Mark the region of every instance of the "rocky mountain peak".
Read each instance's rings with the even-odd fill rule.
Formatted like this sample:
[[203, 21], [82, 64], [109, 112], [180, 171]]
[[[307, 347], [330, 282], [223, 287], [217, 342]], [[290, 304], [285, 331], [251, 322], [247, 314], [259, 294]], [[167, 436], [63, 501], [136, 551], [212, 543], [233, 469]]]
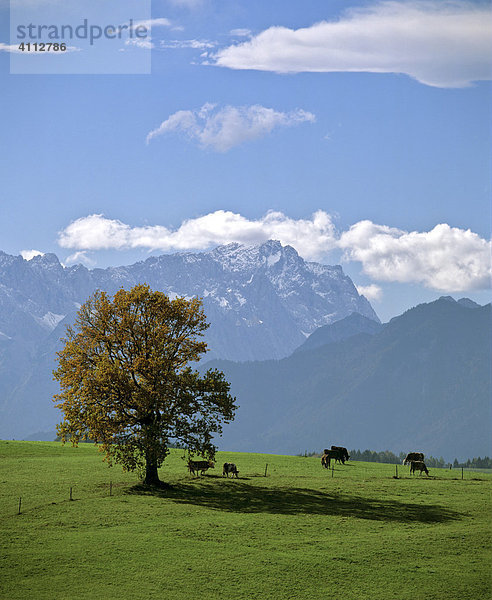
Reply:
[[466, 297], [464, 297], [457, 300], [457, 303], [464, 307], [473, 309], [481, 307], [480, 306], [480, 305], [474, 301]]
[[270, 266], [276, 263], [283, 256], [287, 256], [292, 250], [297, 260], [302, 260], [294, 249], [289, 246], [282, 246], [280, 242], [276, 240], [269, 240], [263, 243], [255, 245], [248, 245], [236, 243], [232, 243], [220, 246], [209, 252], [210, 257], [221, 264], [225, 270], [239, 272], [247, 272], [264, 267]]
[[38, 273], [42, 272], [46, 274], [50, 273], [50, 276], [57, 276], [62, 275], [64, 268], [61, 264], [58, 258], [55, 254], [51, 253], [40, 255], [35, 256], [27, 262], [28, 267], [33, 271]]
[[[211, 324], [207, 338], [212, 356], [241, 360], [275, 358], [286, 356], [317, 328], [334, 322], [356, 312], [376, 321], [378, 317], [367, 300], [359, 295], [353, 283], [340, 267], [305, 261], [292, 246], [284, 246], [276, 239], [255, 245], [233, 243], [220, 246], [208, 252], [196, 253], [190, 252], [152, 257], [128, 266], [89, 270], [83, 266], [63, 267], [55, 254], [38, 255], [28, 261], [1, 253], [0, 258], [0, 285], [3, 289], [4, 315], [0, 314], [0, 330], [8, 333], [15, 330], [13, 311], [21, 311], [40, 336], [39, 327], [54, 329], [61, 320], [66, 318], [98, 288], [112, 294], [122, 287], [127, 289], [138, 283], [145, 283], [172, 296], [203, 297], [205, 312]], [[2, 329], [2, 321], [9, 321], [9, 329]]]

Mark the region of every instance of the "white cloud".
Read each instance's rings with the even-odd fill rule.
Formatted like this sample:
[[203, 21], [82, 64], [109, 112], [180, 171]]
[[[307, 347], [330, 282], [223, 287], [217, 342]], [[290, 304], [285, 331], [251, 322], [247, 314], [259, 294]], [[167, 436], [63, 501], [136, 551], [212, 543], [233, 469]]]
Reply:
[[218, 43], [206, 40], [201, 40], [191, 39], [189, 40], [162, 40], [159, 47], [167, 49], [209, 49], [215, 47]]
[[44, 254], [43, 252], [36, 250], [32, 249], [30, 250], [21, 250], [20, 254], [24, 260], [28, 261], [35, 257], [36, 256], [43, 256]]
[[94, 266], [96, 261], [87, 256], [87, 251], [78, 251], [73, 254], [67, 257], [64, 264], [69, 265], [82, 263], [88, 267]]
[[274, 128], [291, 126], [306, 122], [315, 122], [315, 114], [299, 109], [287, 113], [278, 111], [258, 105], [234, 107], [229, 105], [218, 110], [214, 104], [206, 104], [199, 110], [182, 110], [173, 114], [157, 128], [149, 133], [147, 137], [147, 143], [154, 137], [171, 132], [180, 132], [190, 139], [197, 142], [204, 148], [210, 148], [219, 152], [224, 152], [244, 142], [262, 137], [271, 132]]
[[144, 27], [148, 34], [144, 37], [131, 37], [125, 40], [125, 45], [149, 50], [155, 47], [150, 34], [153, 28], [162, 27], [171, 28], [172, 24], [170, 20], [166, 18], [155, 18], [153, 19], [141, 20], [130, 23], [127, 24], [133, 32], [138, 28]]
[[252, 33], [250, 29], [242, 28], [236, 28], [238, 29], [234, 29], [230, 30], [229, 35], [235, 37], [250, 37]]
[[125, 45], [129, 46], [133, 46], [147, 50], [154, 48], [154, 45], [150, 37], [145, 37], [147, 38], [139, 39], [133, 38], [125, 41]]
[[133, 23], [133, 30], [140, 26], [146, 27], [144, 28], [148, 29], [152, 29], [152, 27], [171, 27], [172, 25], [171, 21], [166, 18], [156, 18], [152, 19], [137, 21]]
[[19, 53], [23, 52], [19, 49], [19, 44], [11, 44], [11, 45], [0, 42], [0, 52]]
[[360, 285], [356, 285], [357, 290], [360, 295], [364, 295], [368, 300], [375, 301], [373, 300], [379, 301], [382, 297], [382, 291], [381, 287], [375, 284], [369, 284], [371, 285], [364, 286]]
[[[259, 244], [269, 239], [277, 239], [284, 245], [291, 245], [307, 260], [324, 260], [332, 249], [344, 249], [344, 260], [361, 262], [363, 270], [374, 281], [380, 281], [422, 284], [431, 289], [448, 292], [484, 289], [490, 288], [491, 266], [491, 243], [470, 231], [439, 224], [427, 232], [409, 232], [362, 220], [343, 232], [337, 232], [330, 215], [320, 209], [309, 219], [292, 219], [280, 212], [269, 212], [258, 220], [252, 220], [231, 211], [218, 210], [212, 213], [185, 221], [175, 230], [162, 226], [132, 227], [125, 223], [96, 214], [80, 218], [73, 222], [59, 234], [58, 242], [60, 246], [80, 251], [69, 257], [68, 262], [80, 261], [86, 251], [106, 249], [119, 250], [141, 248], [164, 251], [179, 250], [203, 250], [216, 245], [237, 242], [247, 245]], [[378, 299], [382, 292], [378, 285], [371, 284], [358, 289], [371, 299]]]
[[285, 73], [308, 72], [361, 72], [406, 74], [424, 84], [439, 87], [465, 87], [474, 81], [491, 79], [492, 55], [492, 12], [489, 4], [481, 3], [427, 0], [411, 0], [407, 2], [386, 1], [365, 8], [347, 11], [340, 20], [318, 23], [308, 27], [295, 30], [284, 27], [271, 27], [245, 42], [224, 48], [212, 57], [215, 65], [236, 69], [250, 69]]
[[34, 56], [42, 56], [46, 54], [62, 56], [67, 52], [81, 51], [81, 48], [73, 46], [67, 46], [65, 51], [56, 51], [52, 49], [46, 50], [43, 52], [38, 52], [33, 49], [27, 50], [28, 49], [23, 50], [19, 49], [19, 44], [7, 44], [0, 42], [0, 52], [17, 53], [26, 55], [28, 54]]
[[220, 210], [197, 218], [184, 221], [180, 227], [174, 231], [162, 226], [131, 227], [118, 220], [109, 219], [97, 214], [77, 219], [59, 234], [58, 242], [62, 247], [83, 250], [146, 248], [160, 251], [203, 249], [220, 244], [235, 242], [250, 245], [261, 243], [269, 239], [276, 239], [285, 245], [292, 245], [306, 258], [317, 258], [335, 246], [335, 228], [329, 215], [322, 211], [316, 212], [311, 219], [292, 219], [279, 212], [270, 212], [258, 220], [250, 220], [239, 214], [228, 211]]
[[340, 236], [339, 246], [345, 249], [345, 259], [362, 262], [363, 271], [376, 281], [407, 282], [420, 283], [431, 289], [450, 292], [490, 288], [491, 268], [491, 243], [479, 237], [476, 233], [442, 224], [437, 225], [429, 232], [408, 232], [395, 228], [375, 224], [370, 221], [360, 221]]

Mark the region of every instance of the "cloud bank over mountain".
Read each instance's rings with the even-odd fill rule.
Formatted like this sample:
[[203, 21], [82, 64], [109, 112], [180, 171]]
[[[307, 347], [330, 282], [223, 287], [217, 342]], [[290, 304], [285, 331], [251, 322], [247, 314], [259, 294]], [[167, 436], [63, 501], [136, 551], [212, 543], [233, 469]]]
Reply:
[[368, 220], [357, 223], [341, 235], [339, 242], [340, 247], [346, 248], [346, 259], [361, 261], [365, 273], [379, 281], [415, 282], [424, 284], [428, 288], [443, 291], [459, 291], [485, 289], [490, 287], [491, 267], [491, 243], [481, 238], [475, 233], [440, 223], [428, 232], [407, 232], [399, 229], [375, 224]]
[[259, 219], [252, 220], [231, 211], [219, 210], [197, 218], [185, 220], [177, 230], [173, 231], [163, 226], [132, 227], [118, 220], [109, 219], [101, 215], [96, 214], [80, 218], [73, 222], [59, 234], [59, 243], [61, 247], [82, 250], [119, 249], [139, 247], [162, 251], [203, 249], [220, 244], [236, 242], [248, 245], [262, 243], [270, 239], [277, 239], [284, 245], [292, 245], [304, 257], [310, 259], [315, 258], [336, 246], [335, 228], [330, 215], [323, 211], [318, 211], [309, 219], [293, 219], [277, 211], [271, 211]]
[[[491, 243], [472, 231], [449, 226], [445, 223], [438, 224], [428, 232], [407, 231], [366, 220], [357, 222], [346, 231], [338, 232], [330, 215], [320, 209], [309, 219], [293, 219], [278, 211], [271, 211], [259, 219], [250, 219], [231, 211], [219, 210], [184, 222], [175, 231], [161, 225], [134, 227], [115, 219], [109, 219], [98, 213], [77, 219], [59, 233], [58, 245], [77, 251], [67, 261], [87, 260], [84, 252], [108, 249], [119, 250], [139, 248], [164, 251], [206, 249], [219, 244], [237, 243], [252, 245], [275, 239], [296, 249], [307, 260], [320, 260], [334, 250], [343, 250], [343, 260], [360, 262], [364, 273], [375, 281], [417, 283], [431, 289], [448, 292], [489, 289], [491, 274]], [[376, 286], [369, 288], [369, 295], [375, 299], [381, 294]]]

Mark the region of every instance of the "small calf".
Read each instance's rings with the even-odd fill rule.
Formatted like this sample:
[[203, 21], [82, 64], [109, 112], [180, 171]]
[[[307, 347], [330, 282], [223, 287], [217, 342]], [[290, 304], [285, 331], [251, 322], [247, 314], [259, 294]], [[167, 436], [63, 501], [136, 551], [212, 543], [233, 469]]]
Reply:
[[238, 471], [236, 465], [233, 463], [229, 463], [225, 462], [223, 466], [223, 477], [224, 475], [228, 477], [229, 473], [230, 473], [237, 478], [238, 478]]
[[423, 470], [425, 472], [427, 476], [429, 476], [429, 472], [424, 462], [422, 461], [411, 461], [410, 464], [410, 473], [413, 474], [416, 470], [420, 471], [420, 475], [421, 475]]

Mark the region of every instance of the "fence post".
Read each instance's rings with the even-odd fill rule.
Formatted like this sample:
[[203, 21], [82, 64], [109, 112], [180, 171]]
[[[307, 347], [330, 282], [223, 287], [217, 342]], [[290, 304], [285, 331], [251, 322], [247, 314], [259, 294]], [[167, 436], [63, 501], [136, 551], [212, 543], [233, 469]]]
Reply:
[[72, 487], [70, 487], [70, 501], [71, 501], [73, 500], [72, 495]]
[[21, 502], [22, 498], [20, 496], [19, 501], [18, 514], [21, 514]]
[[396, 477], [398, 480], [398, 465], [395, 465], [396, 471]]
[[266, 478], [267, 474], [268, 462], [265, 467], [265, 473], [264, 475]]

